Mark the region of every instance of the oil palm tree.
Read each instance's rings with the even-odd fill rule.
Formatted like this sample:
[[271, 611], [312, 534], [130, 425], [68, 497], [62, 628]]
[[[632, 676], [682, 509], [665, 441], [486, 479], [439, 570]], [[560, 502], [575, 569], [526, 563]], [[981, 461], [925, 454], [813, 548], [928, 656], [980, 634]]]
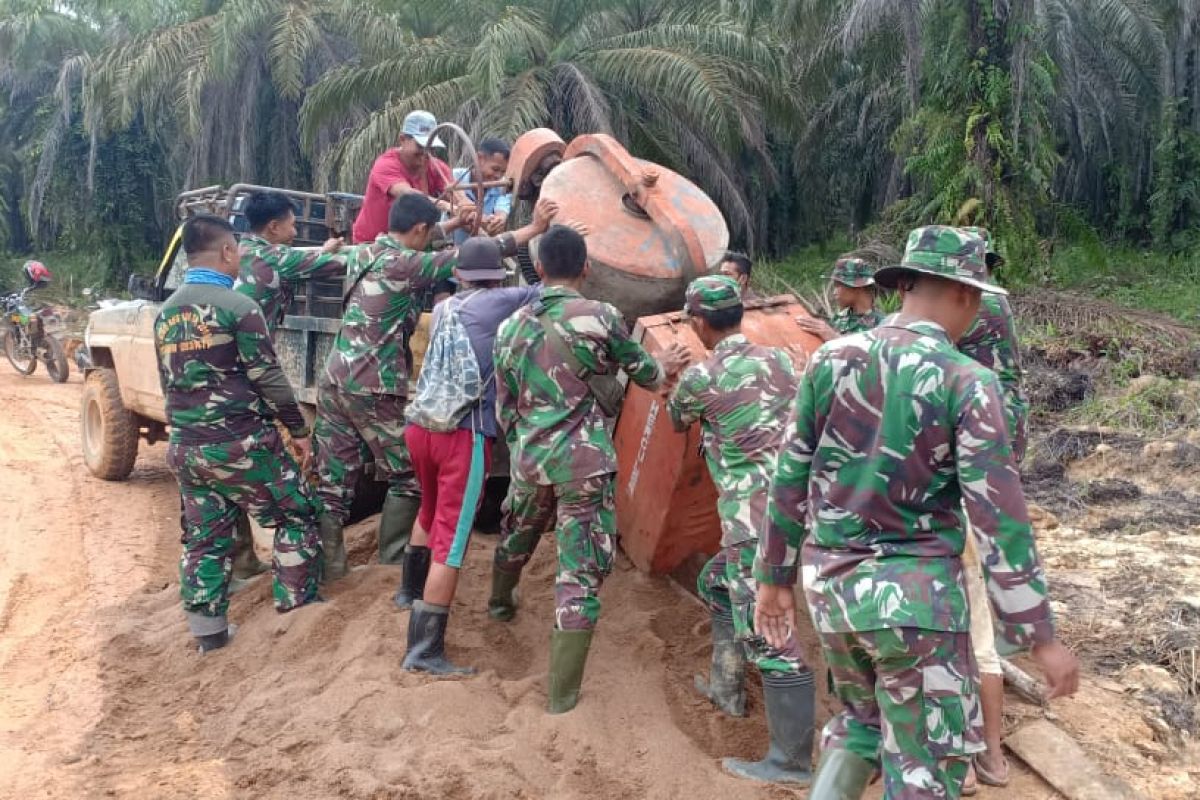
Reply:
[[394, 25], [356, 26], [361, 59], [325, 75], [307, 96], [302, 112], [302, 130], [313, 153], [317, 137], [335, 130], [339, 144], [323, 155], [323, 179], [344, 186], [360, 185], [373, 158], [394, 141], [404, 115], [418, 106], [464, 125], [472, 133], [512, 137], [533, 127], [551, 126], [567, 137], [583, 132], [610, 131], [624, 139], [638, 155], [678, 167], [697, 179], [719, 201], [736, 228], [751, 238], [762, 231], [753, 208], [760, 208], [766, 193], [751, 184], [751, 176], [771, 178], [767, 130], [770, 119], [782, 117], [792, 102], [780, 47], [747, 34], [737, 23], [715, 11], [656, 0], [620, 0], [586, 4], [559, 0], [529, 0], [513, 4], [475, 2], [466, 26], [461, 17], [437, 37], [396, 36]]
[[344, 46], [327, 23], [335, 5], [323, 0], [239, 0], [225, 3], [173, 4], [173, 8], [196, 12], [114, 43], [95, 60], [89, 84], [105, 110], [101, 124], [108, 130], [124, 128], [140, 117], [150, 131], [174, 141], [179, 154], [186, 154], [186, 167], [180, 183], [190, 185], [215, 180], [239, 180], [297, 184], [307, 180], [307, 165], [301, 152], [295, 120], [304, 91], [325, 71], [344, 57]]

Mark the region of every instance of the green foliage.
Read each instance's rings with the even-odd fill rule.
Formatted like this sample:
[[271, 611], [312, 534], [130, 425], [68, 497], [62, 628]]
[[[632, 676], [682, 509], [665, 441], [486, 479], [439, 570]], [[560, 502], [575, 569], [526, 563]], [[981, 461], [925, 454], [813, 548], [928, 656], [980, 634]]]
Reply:
[[1200, 134], [1180, 124], [1179, 101], [1177, 104], [1166, 104], [1164, 108], [1160, 139], [1155, 149], [1154, 190], [1149, 199], [1152, 240], [1156, 247], [1178, 251], [1200, 244], [1195, 230], [1200, 223]]
[[1049, 272], [1055, 287], [1092, 294], [1122, 305], [1168, 314], [1189, 324], [1200, 324], [1200, 251], [1169, 253], [1139, 250], [1128, 245], [1111, 246], [1102, 257], [1098, 257], [1092, 245], [1082, 244], [1060, 248], [1051, 258]]
[[[970, 221], [989, 226], [1008, 260], [1007, 281], [1041, 285], [1064, 281], [1052, 243], [1071, 242], [1072, 256], [1120, 290], [1126, 275], [1097, 234], [1176, 253], [1180, 265], [1200, 242], [1200, 108], [1200, 27], [1192, 0], [808, 0], [782, 3], [661, 0], [442, 0], [0, 0], [0, 203], [0, 245], [20, 251], [70, 247], [104, 252], [109, 281], [122, 281], [128, 263], [156, 252], [170, 220], [172, 195], [184, 188], [236, 181], [359, 192], [371, 160], [394, 142], [405, 113], [422, 106], [473, 134], [513, 137], [533, 126], [552, 126], [566, 138], [593, 131], [612, 132], [636, 155], [682, 171], [713, 196], [729, 220], [736, 245], [776, 259], [798, 247], [868, 231], [893, 247], [909, 225], [963, 221], [963, 203], [979, 201]], [[812, 251], [837, 255], [831, 243], [762, 271], [818, 289], [805, 262]], [[1189, 292], [1125, 287], [1133, 300], [1178, 309]]]
[[854, 248], [852, 243], [844, 238], [833, 238], [793, 251], [787, 258], [780, 260], [765, 260], [756, 264], [753, 274], [755, 288], [765, 294], [772, 294], [797, 291], [807, 294], [824, 292], [830, 270], [838, 257]]
[[1200, 384], [1194, 381], [1174, 380], [1156, 376], [1146, 376], [1130, 381], [1121, 392], [1094, 395], [1070, 412], [1069, 421], [1077, 425], [1110, 427], [1155, 437], [1163, 436], [1194, 426], [1200, 419]]
[[[90, 301], [83, 294], [83, 289], [91, 287], [111, 291], [120, 287], [115, 283], [107, 259], [104, 255], [93, 250], [76, 250], [72, 251], [39, 251], [19, 256], [0, 256], [0, 293], [17, 290], [25, 285], [21, 275], [21, 268], [27, 260], [40, 260], [51, 270], [53, 277], [51, 285], [37, 294], [38, 301], [60, 303], [78, 306], [85, 306]], [[157, 264], [156, 259], [146, 258], [128, 263], [129, 271], [144, 274], [152, 274]]]

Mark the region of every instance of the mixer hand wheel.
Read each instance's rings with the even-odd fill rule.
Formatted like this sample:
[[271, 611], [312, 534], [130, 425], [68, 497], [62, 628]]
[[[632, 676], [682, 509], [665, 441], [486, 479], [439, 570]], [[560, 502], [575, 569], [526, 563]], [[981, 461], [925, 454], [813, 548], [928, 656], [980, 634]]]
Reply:
[[[476, 172], [477, 161], [475, 148], [471, 139], [461, 127], [453, 123], [443, 122], [434, 129], [430, 136], [431, 140], [439, 137], [441, 133], [451, 134], [461, 142], [469, 162], [468, 175]], [[485, 187], [482, 177], [477, 177], [474, 182], [467, 180], [466, 185], [474, 190], [479, 210], [470, 226], [470, 236], [477, 236], [482, 222], [482, 209]], [[451, 210], [453, 214], [455, 202], [455, 191], [465, 180], [459, 180], [451, 184], [439, 199], [447, 200], [451, 205]]]

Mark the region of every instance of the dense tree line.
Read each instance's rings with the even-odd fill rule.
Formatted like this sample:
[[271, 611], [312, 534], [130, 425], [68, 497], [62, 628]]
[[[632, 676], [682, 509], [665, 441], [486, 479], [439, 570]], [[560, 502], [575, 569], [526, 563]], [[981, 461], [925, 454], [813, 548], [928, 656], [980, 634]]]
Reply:
[[1175, 249], [1192, 246], [1200, 210], [1200, 0], [689, 0], [126, 0], [0, 0], [0, 244], [17, 251], [51, 247], [96, 247], [117, 262], [156, 250], [171, 226], [171, 198], [179, 189], [238, 180], [299, 188], [360, 190], [370, 160], [393, 141], [404, 113], [421, 106], [475, 134], [512, 137], [533, 126], [548, 125], [564, 134], [611, 131], [640, 156], [668, 164], [697, 180], [722, 206], [740, 243], [756, 252], [776, 254], [831, 234], [869, 230], [885, 237], [913, 223], [972, 216], [999, 231], [1012, 262], [1033, 275], [1055, 237], [1118, 237]]

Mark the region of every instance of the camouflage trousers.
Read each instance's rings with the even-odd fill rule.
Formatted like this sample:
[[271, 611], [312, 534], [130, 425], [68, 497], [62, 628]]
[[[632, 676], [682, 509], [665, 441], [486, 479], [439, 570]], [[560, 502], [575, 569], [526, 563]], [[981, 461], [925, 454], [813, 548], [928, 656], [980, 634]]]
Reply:
[[495, 565], [499, 570], [518, 574], [530, 559], [538, 542], [551, 523], [556, 523], [558, 566], [555, 586], [556, 628], [562, 630], [589, 630], [595, 627], [600, 613], [599, 587], [612, 569], [615, 550], [615, 477], [612, 473], [555, 485], [538, 485], [513, 478], [503, 509], [501, 541], [495, 552]]
[[829, 721], [823, 732], [822, 748], [844, 748], [882, 767], [886, 800], [958, 799], [971, 754], [984, 750], [978, 675], [972, 651], [970, 634], [909, 628], [894, 628], [874, 631], [820, 634], [833, 692], [844, 705], [844, 710]]
[[300, 476], [299, 466], [284, 448], [278, 430], [266, 426], [258, 433], [241, 440], [212, 444], [183, 444], [172, 442], [168, 450], [168, 464], [178, 477], [184, 505], [183, 553], [180, 566], [181, 594], [185, 611], [207, 617], [224, 617], [228, 607], [228, 591], [237, 519], [243, 511], [254, 515], [263, 527], [275, 529], [273, 559], [273, 595], [276, 608], [284, 611], [304, 604], [316, 598], [321, 540], [316, 527], [316, 506]]
[[319, 480], [318, 495], [327, 513], [343, 522], [349, 517], [355, 489], [369, 456], [374, 456], [375, 479], [389, 483], [389, 495], [419, 497], [420, 491], [405, 440], [405, 397], [396, 395], [365, 395], [344, 393], [324, 384], [319, 391], [317, 413], [313, 434], [314, 467]]
[[783, 649], [771, 647], [764, 638], [754, 632], [753, 623], [757, 584], [752, 574], [757, 544], [754, 539], [724, 547], [708, 561], [697, 580], [697, 589], [700, 597], [713, 613], [732, 616], [735, 636], [741, 643], [746, 659], [756, 665], [760, 671], [784, 674], [797, 674], [810, 672], [793, 635]]

